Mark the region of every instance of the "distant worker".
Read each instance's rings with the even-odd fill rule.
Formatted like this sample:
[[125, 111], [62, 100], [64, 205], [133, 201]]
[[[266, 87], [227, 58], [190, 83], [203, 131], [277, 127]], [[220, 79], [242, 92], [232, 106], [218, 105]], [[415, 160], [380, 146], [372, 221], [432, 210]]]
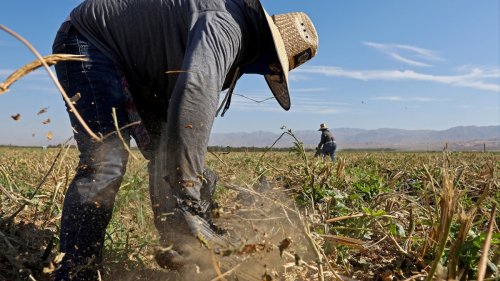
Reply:
[[321, 154], [323, 158], [328, 154], [333, 162], [335, 160], [336, 146], [336, 142], [334, 137], [332, 133], [328, 128], [327, 123], [323, 123], [319, 125], [321, 129], [317, 130], [322, 132], [321, 136], [321, 140], [317, 148], [318, 153], [317, 154], [321, 153]]

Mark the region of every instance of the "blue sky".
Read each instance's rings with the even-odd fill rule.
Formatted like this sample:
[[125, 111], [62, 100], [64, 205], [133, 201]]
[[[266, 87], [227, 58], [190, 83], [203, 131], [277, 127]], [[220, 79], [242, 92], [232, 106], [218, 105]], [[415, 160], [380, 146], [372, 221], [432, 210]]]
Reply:
[[[379, 1], [319, 0], [297, 0], [283, 1], [261, 0], [267, 11], [272, 14], [299, 11], [305, 11], [314, 22], [319, 35], [319, 48], [317, 56], [306, 64], [291, 72], [290, 80], [292, 108], [287, 112], [281, 109], [272, 96], [261, 76], [247, 75], [238, 82], [230, 109], [223, 118], [216, 118], [213, 132], [266, 131], [279, 132], [282, 124], [295, 130], [317, 129], [320, 123], [326, 122], [333, 128], [347, 127], [371, 129], [379, 128], [430, 129], [440, 130], [461, 125], [500, 125], [500, 1], [496, 0], [428, 0], [412, 1], [390, 0]], [[62, 100], [46, 73], [38, 70], [12, 86], [10, 92], [0, 96], [0, 143], [35, 144], [58, 143], [72, 134]], [[49, 54], [53, 37], [60, 23], [80, 0], [18, 0], [2, 3], [0, 11], [0, 23], [14, 30], [27, 39], [44, 55]], [[22, 44], [0, 30], [0, 80], [4, 80], [13, 70], [35, 58]], [[23, 117], [18, 121], [12, 120], [10, 116], [19, 113]], [[37, 116], [39, 109], [49, 107], [47, 113]], [[53, 133], [54, 139], [49, 141], [45, 138], [48, 131]], [[52, 119], [48, 125], [41, 124], [48, 118]], [[266, 101], [257, 103], [247, 98]]]

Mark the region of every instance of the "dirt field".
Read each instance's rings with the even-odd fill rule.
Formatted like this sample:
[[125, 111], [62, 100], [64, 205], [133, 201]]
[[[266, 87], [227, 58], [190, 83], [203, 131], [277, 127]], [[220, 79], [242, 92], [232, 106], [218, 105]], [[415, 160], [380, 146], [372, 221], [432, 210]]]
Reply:
[[[494, 204], [500, 201], [499, 175], [500, 153], [478, 153], [442, 152], [428, 153], [380, 152], [338, 152], [336, 163], [321, 161], [298, 146], [288, 152], [209, 152], [206, 164], [219, 175], [216, 196], [218, 204], [218, 221], [228, 229], [228, 236], [239, 248], [222, 257], [215, 252], [213, 265], [216, 279], [227, 271], [226, 280], [245, 280], [245, 275], [250, 280], [347, 280], [424, 280], [431, 271], [433, 277], [466, 280], [475, 279]], [[63, 199], [77, 163], [77, 151], [73, 148], [5, 148], [0, 149], [0, 280], [49, 280], [58, 264], [58, 231]], [[182, 278], [177, 274], [160, 269], [154, 262], [153, 251], [158, 242], [149, 201], [146, 162], [134, 151], [141, 160], [130, 159], [128, 170], [117, 197], [113, 218], [107, 230], [103, 280], [176, 280]], [[495, 215], [486, 273], [489, 281], [498, 276], [500, 237], [498, 226], [500, 217]]]

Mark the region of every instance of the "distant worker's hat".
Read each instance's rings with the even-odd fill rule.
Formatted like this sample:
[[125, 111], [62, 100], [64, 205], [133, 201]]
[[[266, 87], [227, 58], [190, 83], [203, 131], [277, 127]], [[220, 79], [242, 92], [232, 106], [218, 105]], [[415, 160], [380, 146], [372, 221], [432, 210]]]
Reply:
[[326, 123], [322, 123], [321, 125], [320, 123], [320, 129], [317, 130], [319, 131], [323, 130], [328, 129], [328, 127]]
[[290, 110], [290, 100], [288, 82], [288, 72], [306, 62], [316, 55], [318, 46], [318, 35], [314, 26], [310, 19], [305, 13], [297, 12], [282, 14], [278, 14], [271, 16], [262, 8], [266, 17], [268, 25], [270, 29], [279, 61], [279, 65], [275, 67], [279, 74], [269, 74], [265, 75], [265, 79], [274, 96], [283, 109]]

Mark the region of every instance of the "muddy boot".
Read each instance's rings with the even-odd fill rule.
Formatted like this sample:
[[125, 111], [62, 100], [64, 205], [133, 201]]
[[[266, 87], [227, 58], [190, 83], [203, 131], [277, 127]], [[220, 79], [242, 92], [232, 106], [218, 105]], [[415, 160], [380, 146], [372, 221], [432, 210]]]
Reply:
[[155, 260], [160, 267], [171, 270], [180, 270], [187, 265], [196, 265], [201, 268], [206, 261], [210, 261], [210, 250], [219, 247], [223, 244], [223, 240], [215, 230], [213, 224], [204, 219], [206, 214], [199, 212], [199, 207], [194, 207], [180, 202], [179, 207], [175, 215], [176, 219], [172, 218], [168, 220], [167, 228], [162, 232], [160, 242], [161, 246], [155, 249]]
[[[155, 249], [155, 259], [158, 265], [162, 268], [175, 271], [179, 274], [180, 280], [210, 280], [214, 278], [216, 274], [213, 269], [211, 259], [211, 251], [198, 242], [196, 243], [180, 244], [167, 248], [159, 248]], [[186, 276], [192, 276], [196, 278], [190, 279]]]
[[175, 213], [165, 220], [163, 229], [160, 233], [160, 246], [155, 249], [155, 260], [160, 267], [171, 270], [178, 270], [187, 264], [193, 262], [189, 260], [192, 253], [192, 249], [197, 247], [201, 248], [202, 246], [192, 231], [181, 212], [178, 208]]
[[155, 249], [155, 259], [158, 265], [163, 268], [176, 271], [179, 275], [180, 280], [211, 280], [216, 277], [216, 273], [213, 268], [212, 259], [212, 249], [221, 244], [222, 239], [211, 229], [209, 224], [199, 216], [193, 214], [189, 211], [185, 211], [185, 206], [180, 206], [178, 213], [182, 218], [175, 224], [170, 224], [171, 228], [170, 231], [166, 232], [162, 235], [162, 245], [166, 245], [170, 243], [170, 245], [165, 247], [159, 247]]
[[216, 233], [221, 235], [226, 233], [227, 231], [219, 226], [214, 222], [215, 214], [218, 208], [217, 203], [213, 199], [216, 188], [218, 178], [216, 174], [212, 171], [206, 167], [203, 174], [203, 183], [202, 187], [200, 191], [201, 202], [200, 203], [202, 211], [202, 218], [206, 220], [210, 225], [211, 227]]
[[202, 254], [204, 251], [210, 253], [209, 249], [220, 247], [226, 243], [221, 236], [224, 232], [213, 223], [212, 211], [214, 207], [213, 195], [215, 191], [217, 176], [210, 169], [205, 169], [200, 194], [201, 200], [197, 201], [177, 199], [177, 207], [172, 215], [171, 215], [163, 222], [160, 243], [163, 247], [158, 247], [155, 251], [155, 259], [160, 267], [172, 270], [179, 270], [186, 265], [195, 263], [201, 266], [200, 263], [204, 263], [205, 259]]
[[155, 253], [155, 259], [157, 264], [161, 267], [165, 269], [173, 270], [177, 270], [183, 267], [187, 263], [187, 259], [181, 255], [178, 251], [174, 250], [173, 245], [169, 247], [157, 247], [154, 249]]

